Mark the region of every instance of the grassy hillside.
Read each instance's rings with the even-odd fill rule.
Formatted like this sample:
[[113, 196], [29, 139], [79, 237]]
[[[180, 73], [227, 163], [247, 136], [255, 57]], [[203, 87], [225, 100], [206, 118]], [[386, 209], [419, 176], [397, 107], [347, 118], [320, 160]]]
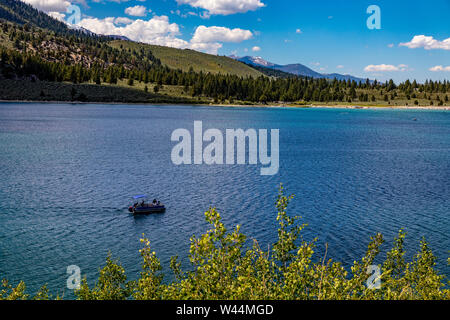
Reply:
[[112, 47], [120, 49], [121, 48], [139, 51], [142, 47], [149, 48], [155, 57], [160, 60], [162, 64], [174, 69], [180, 69], [187, 72], [192, 67], [195, 72], [208, 72], [214, 74], [232, 74], [240, 76], [247, 76], [258, 77], [262, 75], [262, 73], [242, 63], [228, 57], [212, 55], [199, 52], [187, 49], [180, 49], [132, 42], [119, 40], [116, 40], [109, 43]]

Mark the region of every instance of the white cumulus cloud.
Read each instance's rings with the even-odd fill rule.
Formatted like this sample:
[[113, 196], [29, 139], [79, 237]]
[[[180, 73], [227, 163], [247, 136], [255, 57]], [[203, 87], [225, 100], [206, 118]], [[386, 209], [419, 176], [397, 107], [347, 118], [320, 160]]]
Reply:
[[115, 35], [124, 36], [134, 41], [184, 49], [187, 48], [212, 54], [217, 54], [219, 49], [223, 47], [223, 42], [230, 42], [235, 43], [250, 39], [254, 35], [250, 31], [237, 28], [233, 29], [215, 26], [211, 27], [199, 26], [195, 31], [191, 40], [187, 41], [180, 38], [180, 27], [175, 23], [170, 23], [168, 16], [154, 16], [148, 20], [139, 19], [133, 20], [123, 17], [108, 17], [104, 19], [92, 18], [86, 18], [81, 20], [78, 25], [95, 33], [105, 35]]
[[198, 26], [195, 31], [193, 36], [190, 42], [190, 48], [196, 50], [203, 51], [212, 54], [217, 54], [219, 49], [222, 48], [221, 42], [237, 43], [253, 38], [253, 33], [248, 30], [244, 30], [239, 28], [231, 29], [224, 27], [213, 26], [211, 27], [202, 26]]
[[49, 12], [65, 12], [68, 7], [69, 7], [71, 3], [69, 1], [65, 0], [22, 0], [22, 1], [31, 5], [37, 9], [48, 13]]
[[231, 29], [224, 27], [220, 27], [216, 26], [208, 27], [201, 25], [196, 28], [194, 35], [191, 41], [194, 43], [222, 42], [230, 42], [237, 43], [252, 38], [253, 36], [252, 32], [248, 30], [244, 30], [239, 28]]
[[252, 49], [253, 52], [257, 52], [261, 51], [261, 48], [258, 46], [254, 46]]
[[176, 0], [178, 4], [186, 4], [196, 8], [199, 8], [207, 10], [209, 14], [218, 15], [228, 15], [238, 13], [244, 13], [250, 11], [254, 11], [266, 5], [260, 1], [262, 0]]
[[129, 7], [125, 9], [125, 13], [131, 16], [133, 16], [142, 17], [146, 15], [148, 11], [146, 7], [141, 5], [137, 5], [133, 7]]
[[48, 12], [48, 15], [62, 22], [65, 22], [65, 15], [64, 13], [56, 12]]
[[381, 64], [377, 65], [369, 65], [364, 68], [364, 71], [367, 72], [391, 72], [406, 71], [408, 68], [408, 66], [404, 64], [401, 64], [397, 66], [393, 65]]
[[133, 21], [132, 19], [125, 17], [118, 17], [114, 19], [114, 23], [117, 24], [124, 24], [124, 25], [132, 23]]
[[435, 66], [429, 69], [430, 71], [437, 72], [441, 72], [443, 71], [450, 72], [450, 66], [443, 67], [442, 65], [437, 65], [439, 66]]
[[170, 23], [167, 16], [155, 16], [151, 19], [146, 21], [141, 19], [136, 20], [124, 26], [117, 26], [116, 18], [110, 17], [104, 19], [92, 18], [88, 18], [82, 19], [78, 25], [98, 34], [107, 35], [121, 35], [135, 41], [166, 46], [181, 48], [186, 48], [189, 43], [176, 37], [179, 33], [179, 26], [175, 23]]
[[417, 35], [413, 37], [413, 38], [410, 42], [402, 43], [398, 45], [403, 46], [413, 49], [418, 48], [423, 48], [427, 50], [436, 49], [450, 50], [450, 38], [444, 39], [446, 40], [440, 41], [435, 39], [431, 36], [419, 35]]

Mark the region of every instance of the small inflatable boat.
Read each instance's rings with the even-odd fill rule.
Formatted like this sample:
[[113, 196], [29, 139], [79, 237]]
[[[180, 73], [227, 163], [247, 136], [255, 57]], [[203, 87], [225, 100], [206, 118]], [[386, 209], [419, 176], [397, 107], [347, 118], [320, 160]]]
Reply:
[[164, 213], [166, 209], [164, 204], [163, 204], [159, 201], [155, 199], [154, 199], [152, 203], [148, 203], [146, 195], [139, 195], [141, 196], [137, 196], [133, 197], [134, 203], [133, 205], [129, 207], [128, 211], [134, 214], [145, 214], [160, 213]]

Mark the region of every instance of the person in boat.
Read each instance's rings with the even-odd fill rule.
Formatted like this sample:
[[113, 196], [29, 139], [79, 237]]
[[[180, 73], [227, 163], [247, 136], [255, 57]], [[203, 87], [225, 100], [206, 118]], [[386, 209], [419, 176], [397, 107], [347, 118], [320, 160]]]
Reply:
[[157, 205], [157, 201], [158, 200], [154, 199], [152, 204], [155, 206]]

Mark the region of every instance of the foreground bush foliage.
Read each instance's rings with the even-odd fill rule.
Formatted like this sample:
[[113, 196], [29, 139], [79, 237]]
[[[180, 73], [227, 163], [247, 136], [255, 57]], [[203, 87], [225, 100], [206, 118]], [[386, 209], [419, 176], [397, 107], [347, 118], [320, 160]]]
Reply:
[[[213, 227], [200, 237], [192, 237], [189, 256], [192, 266], [191, 271], [183, 271], [177, 257], [172, 257], [170, 266], [176, 279], [169, 283], [163, 282], [162, 267], [148, 239], [141, 239], [143, 247], [140, 251], [143, 260], [141, 276], [135, 281], [127, 281], [124, 268], [109, 255], [94, 287], [90, 288], [85, 277], [82, 282], [80, 289], [75, 291], [77, 298], [81, 300], [117, 300], [134, 299], [138, 300], [179, 299], [183, 300], [192, 299], [198, 300], [231, 299], [249, 300], [272, 299], [292, 300], [355, 299], [384, 299], [395, 300], [418, 299], [450, 299], [450, 290], [445, 288], [444, 277], [434, 270], [436, 259], [425, 240], [422, 240], [420, 249], [411, 262], [405, 262], [404, 240], [406, 235], [404, 231], [400, 230], [393, 247], [387, 254], [383, 263], [379, 265], [381, 272], [381, 288], [376, 290], [368, 288], [367, 281], [372, 274], [367, 272], [379, 253], [383, 238], [380, 233], [372, 237], [365, 256], [360, 260], [354, 262], [350, 273], [345, 270], [341, 263], [328, 259], [326, 255], [314, 262], [313, 258], [316, 239], [311, 242], [304, 241], [301, 236], [301, 231], [307, 225], [299, 223], [300, 217], [292, 217], [287, 214], [287, 207], [293, 196], [285, 196], [281, 185], [276, 205], [278, 211], [277, 220], [279, 224], [277, 241], [264, 251], [255, 239], [249, 247], [246, 236], [241, 233], [239, 226], [228, 232], [215, 208], [205, 212], [206, 221]], [[0, 295], [0, 299], [26, 299], [31, 298], [25, 292], [25, 285], [22, 281], [17, 287], [12, 287], [5, 280]], [[44, 286], [33, 299], [49, 299], [48, 289]]]

